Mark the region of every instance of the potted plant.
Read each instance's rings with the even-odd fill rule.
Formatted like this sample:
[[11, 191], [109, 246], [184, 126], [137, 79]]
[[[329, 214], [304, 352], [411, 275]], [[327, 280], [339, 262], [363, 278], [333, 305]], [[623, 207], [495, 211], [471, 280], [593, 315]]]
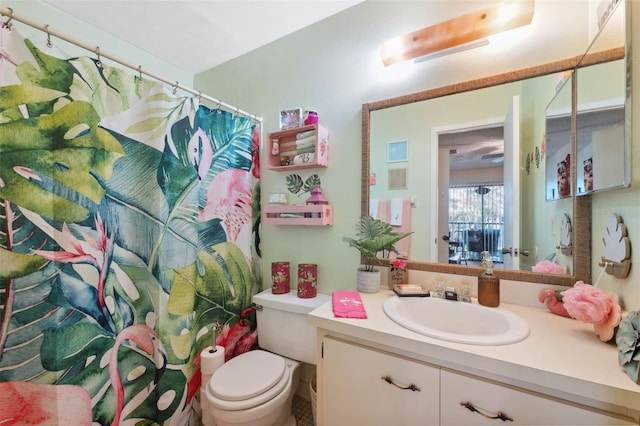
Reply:
[[380, 281], [380, 271], [374, 267], [381, 264], [378, 254], [381, 253], [385, 258], [392, 252], [399, 254], [394, 244], [413, 233], [414, 232], [394, 232], [390, 224], [384, 221], [368, 216], [361, 216], [356, 226], [356, 238], [343, 237], [343, 241], [356, 248], [361, 254], [364, 261], [362, 266], [358, 269], [357, 280], [357, 287], [358, 291], [373, 293], [379, 291]]

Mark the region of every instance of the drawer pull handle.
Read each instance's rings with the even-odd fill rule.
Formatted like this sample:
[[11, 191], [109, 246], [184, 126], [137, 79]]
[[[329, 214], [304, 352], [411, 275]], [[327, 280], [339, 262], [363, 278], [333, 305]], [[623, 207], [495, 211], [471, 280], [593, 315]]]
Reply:
[[484, 417], [488, 419], [499, 419], [503, 421], [513, 421], [513, 419], [500, 411], [494, 414], [495, 413], [488, 414], [481, 411], [481, 409], [477, 408], [470, 402], [460, 402], [460, 404], [469, 410], [478, 413]]
[[413, 384], [406, 385], [398, 384], [389, 376], [384, 376], [380, 378], [388, 383], [393, 385], [400, 389], [405, 390], [410, 390], [414, 392], [418, 391], [419, 392], [422, 390], [417, 386]]

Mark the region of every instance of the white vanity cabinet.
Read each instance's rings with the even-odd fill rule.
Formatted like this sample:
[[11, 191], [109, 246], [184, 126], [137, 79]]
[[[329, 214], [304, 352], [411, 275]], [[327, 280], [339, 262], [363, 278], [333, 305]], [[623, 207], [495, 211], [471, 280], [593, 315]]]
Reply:
[[[404, 426], [409, 425], [467, 425], [471, 426], [507, 424], [514, 425], [631, 425], [635, 423], [604, 412], [489, 380], [451, 370], [331, 336], [326, 334], [322, 339], [322, 358], [319, 364], [321, 425], [329, 426], [358, 425]], [[464, 403], [476, 410], [470, 410]]]
[[[617, 363], [617, 346], [603, 343], [593, 333], [592, 325], [551, 314], [546, 309], [503, 303], [500, 309], [508, 309], [525, 320], [530, 332], [528, 337], [516, 343], [496, 346], [463, 344], [436, 339], [405, 329], [389, 319], [383, 310], [383, 303], [394, 295], [392, 291], [382, 290], [377, 293], [360, 293], [368, 319], [336, 318], [330, 302], [309, 313], [308, 318], [317, 331], [317, 426], [412, 425], [601, 425], [640, 424], [640, 386], [629, 378]], [[514, 420], [488, 419], [500, 411]], [[399, 389], [411, 385], [421, 388], [419, 392]], [[481, 413], [470, 411], [464, 403], [469, 403]]]
[[[634, 423], [585, 407], [550, 398], [520, 389], [447, 370], [441, 369], [441, 412], [440, 425], [444, 426], [455, 425], [493, 425], [497, 424], [520, 425], [630, 425]], [[473, 408], [469, 410], [463, 403]], [[499, 417], [492, 419], [488, 417]]]
[[437, 425], [439, 421], [439, 368], [422, 362], [418, 362], [329, 337], [324, 337], [323, 342], [322, 377], [320, 381], [322, 385], [322, 424], [331, 426], [354, 425]]

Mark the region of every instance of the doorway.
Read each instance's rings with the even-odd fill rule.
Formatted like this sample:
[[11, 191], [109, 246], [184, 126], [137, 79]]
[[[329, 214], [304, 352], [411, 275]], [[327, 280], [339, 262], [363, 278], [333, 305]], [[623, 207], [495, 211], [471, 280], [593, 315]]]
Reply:
[[437, 228], [440, 241], [435, 241], [437, 248], [437, 262], [444, 263], [478, 264], [481, 259], [481, 251], [490, 251], [495, 263], [502, 263], [501, 251], [504, 232], [504, 133], [503, 118], [485, 122], [461, 124], [454, 128], [441, 129], [436, 133], [438, 152], [438, 213]]

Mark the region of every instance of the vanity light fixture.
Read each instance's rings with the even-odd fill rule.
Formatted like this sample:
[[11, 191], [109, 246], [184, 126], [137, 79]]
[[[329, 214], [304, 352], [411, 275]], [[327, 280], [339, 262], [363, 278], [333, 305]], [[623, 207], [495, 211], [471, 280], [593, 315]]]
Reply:
[[[381, 55], [384, 65], [388, 66], [398, 62], [418, 58], [422, 60], [430, 59], [435, 56], [430, 56], [424, 59], [422, 57], [442, 52], [439, 56], [477, 47], [480, 47], [471, 43], [480, 42], [490, 36], [511, 29], [530, 24], [534, 13], [534, 0], [506, 0], [493, 6], [478, 10], [386, 41], [381, 47]], [[457, 47], [461, 50], [451, 50]], [[487, 40], [483, 45], [488, 44]]]
[[422, 56], [414, 59], [414, 63], [418, 63], [426, 61], [440, 57], [452, 54], [485, 46], [489, 44], [489, 40], [485, 38], [460, 45], [445, 49]]

